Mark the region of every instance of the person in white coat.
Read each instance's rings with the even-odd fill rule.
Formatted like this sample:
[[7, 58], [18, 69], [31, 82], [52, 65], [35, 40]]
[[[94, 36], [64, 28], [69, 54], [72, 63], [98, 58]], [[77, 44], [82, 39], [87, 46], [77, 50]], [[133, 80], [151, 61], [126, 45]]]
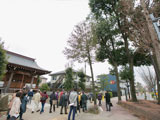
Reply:
[[41, 95], [40, 96], [40, 91], [38, 91], [40, 90], [36, 91], [36, 95], [35, 93], [33, 97], [33, 102], [32, 113], [34, 113], [34, 111], [39, 112], [40, 110], [39, 106]]
[[19, 115], [21, 102], [20, 98], [22, 94], [19, 92], [15, 94], [17, 95], [16, 96], [13, 100], [12, 106], [9, 114], [11, 116], [10, 120], [16, 120]]

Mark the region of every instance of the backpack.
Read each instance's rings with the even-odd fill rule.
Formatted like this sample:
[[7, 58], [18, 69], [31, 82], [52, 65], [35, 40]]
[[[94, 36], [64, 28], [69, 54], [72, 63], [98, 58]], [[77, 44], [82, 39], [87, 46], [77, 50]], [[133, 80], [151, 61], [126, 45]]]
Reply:
[[44, 97], [43, 95], [41, 98], [41, 101], [45, 101], [46, 99], [45, 95]]

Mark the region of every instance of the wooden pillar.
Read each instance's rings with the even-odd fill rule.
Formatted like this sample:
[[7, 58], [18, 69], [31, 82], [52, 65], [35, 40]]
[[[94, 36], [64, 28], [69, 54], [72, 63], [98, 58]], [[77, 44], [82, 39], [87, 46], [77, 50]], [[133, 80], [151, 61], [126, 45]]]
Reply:
[[14, 72], [11, 72], [11, 74], [7, 85], [5, 89], [5, 93], [7, 93], [11, 83], [13, 78]]
[[34, 80], [34, 76], [32, 76], [30, 88], [32, 89], [32, 85]]
[[20, 87], [20, 89], [23, 87], [24, 75], [23, 73], [22, 76], [22, 81]]

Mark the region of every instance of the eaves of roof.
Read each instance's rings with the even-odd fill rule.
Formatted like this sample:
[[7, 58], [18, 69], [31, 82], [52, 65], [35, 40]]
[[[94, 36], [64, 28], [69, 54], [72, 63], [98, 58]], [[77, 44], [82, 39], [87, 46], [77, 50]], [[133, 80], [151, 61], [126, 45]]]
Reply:
[[50, 73], [51, 71], [46, 70], [38, 66], [35, 60], [35, 59], [25, 56], [12, 52], [8, 51], [6, 51], [6, 53], [8, 64], [16, 65], [32, 69], [42, 71], [45, 73]]

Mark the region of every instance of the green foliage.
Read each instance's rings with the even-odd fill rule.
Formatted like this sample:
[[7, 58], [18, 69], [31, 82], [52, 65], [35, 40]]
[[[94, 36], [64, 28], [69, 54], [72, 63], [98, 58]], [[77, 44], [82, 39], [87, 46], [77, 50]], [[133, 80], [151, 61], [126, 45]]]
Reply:
[[109, 93], [111, 98], [113, 97], [113, 96], [112, 92], [107, 92]]
[[68, 91], [72, 89], [74, 86], [73, 72], [72, 68], [70, 67], [65, 70], [66, 73], [65, 78], [64, 89]]
[[98, 80], [100, 80], [101, 91], [102, 89], [103, 91], [107, 88], [106, 87], [108, 88], [109, 84], [107, 75], [106, 74], [102, 74], [97, 76]]
[[41, 84], [41, 80], [40, 76], [37, 77], [37, 81], [36, 85], [39, 87], [40, 82]]
[[130, 66], [125, 65], [127, 66], [122, 66], [121, 71], [120, 69], [120, 74], [119, 74], [121, 78], [121, 80], [126, 80], [126, 81], [131, 79], [131, 73], [129, 67]]
[[85, 90], [85, 86], [86, 76], [83, 71], [79, 71], [77, 74], [79, 78], [79, 81], [78, 86], [82, 89], [80, 90]]
[[43, 91], [49, 91], [50, 89], [47, 83], [45, 83], [41, 85], [40, 90]]
[[3, 47], [3, 44], [0, 40], [0, 81], [1, 81], [5, 73], [7, 62], [6, 57], [6, 53]]

